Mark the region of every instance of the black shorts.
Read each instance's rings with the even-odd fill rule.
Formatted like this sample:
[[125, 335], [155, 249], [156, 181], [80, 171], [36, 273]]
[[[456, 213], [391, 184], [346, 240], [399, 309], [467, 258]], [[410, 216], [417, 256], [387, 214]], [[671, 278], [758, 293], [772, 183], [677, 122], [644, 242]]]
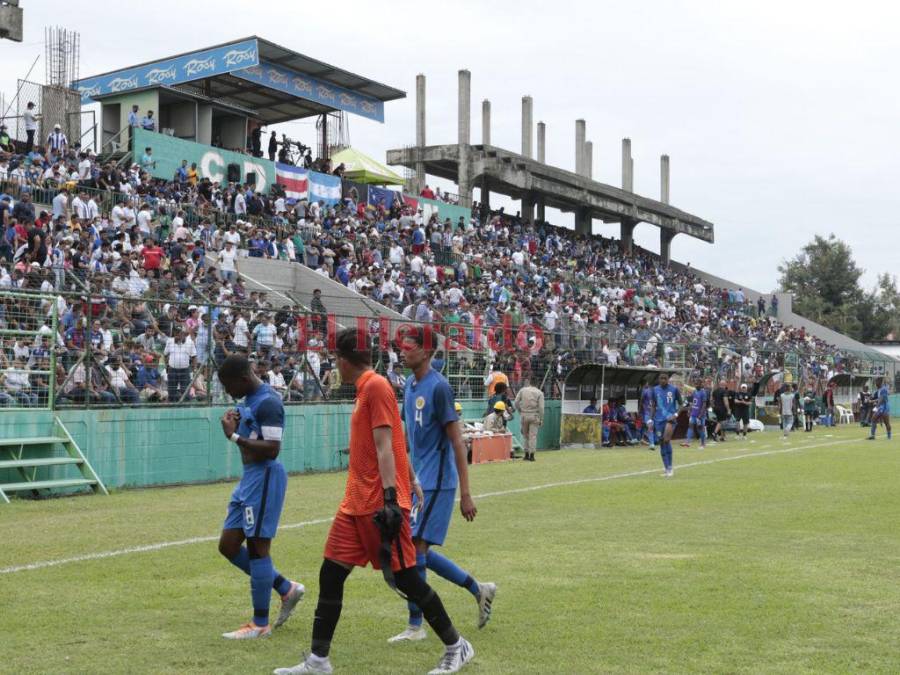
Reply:
[[714, 413], [718, 422], [723, 423], [730, 417], [726, 409], [722, 408], [715, 408]]
[[748, 409], [741, 411], [736, 411], [735, 417], [738, 421], [742, 421], [744, 424], [748, 424], [750, 419], [750, 414]]

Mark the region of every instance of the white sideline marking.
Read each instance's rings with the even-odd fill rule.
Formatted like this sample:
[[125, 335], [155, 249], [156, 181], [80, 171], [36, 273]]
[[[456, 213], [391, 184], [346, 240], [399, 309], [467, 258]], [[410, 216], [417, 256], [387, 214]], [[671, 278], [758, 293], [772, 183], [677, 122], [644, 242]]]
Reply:
[[[73, 563], [97, 560], [122, 556], [137, 553], [158, 551], [169, 548], [216, 541], [220, 539], [218, 535], [198, 537], [87, 554], [61, 559], [40, 561], [23, 565], [0, 568], [0, 575], [48, 568]], [[481, 499], [532, 492], [559, 487], [564, 487], [660, 473], [660, 468], [642, 470], [595, 477], [556, 482], [480, 494], [473, 499]], [[688, 468], [748, 458], [796, 452], [802, 450], [836, 445], [846, 442], [842, 440], [737, 455], [697, 461], [679, 465], [674, 468], [681, 470]], [[279, 526], [280, 530], [302, 528], [331, 522], [334, 518], [328, 517]]]

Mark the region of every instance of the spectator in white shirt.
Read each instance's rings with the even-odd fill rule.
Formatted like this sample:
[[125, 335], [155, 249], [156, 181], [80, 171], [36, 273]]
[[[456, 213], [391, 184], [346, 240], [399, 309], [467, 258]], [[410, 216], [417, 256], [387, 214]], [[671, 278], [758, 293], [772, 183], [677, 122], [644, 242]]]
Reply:
[[223, 281], [232, 282], [235, 280], [237, 272], [236, 265], [237, 250], [231, 241], [226, 240], [225, 247], [219, 254], [219, 269], [221, 277]]
[[168, 340], [165, 347], [164, 354], [167, 358], [168, 400], [176, 403], [181, 400], [182, 395], [186, 395], [191, 381], [191, 364], [196, 355], [196, 350], [193, 342], [183, 329], [180, 329], [175, 337]]

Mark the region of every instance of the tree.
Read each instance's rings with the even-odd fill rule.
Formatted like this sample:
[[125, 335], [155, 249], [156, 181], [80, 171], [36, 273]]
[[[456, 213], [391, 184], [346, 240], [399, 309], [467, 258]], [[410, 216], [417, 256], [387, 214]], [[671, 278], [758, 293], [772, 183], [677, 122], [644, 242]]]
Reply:
[[794, 259], [783, 261], [779, 268], [781, 289], [794, 295], [793, 308], [795, 312], [821, 324], [864, 342], [881, 340], [900, 325], [900, 295], [894, 278], [887, 274], [880, 274], [876, 288], [865, 292], [859, 284], [863, 270], [856, 265], [849, 246], [831, 234], [827, 239], [817, 234]]

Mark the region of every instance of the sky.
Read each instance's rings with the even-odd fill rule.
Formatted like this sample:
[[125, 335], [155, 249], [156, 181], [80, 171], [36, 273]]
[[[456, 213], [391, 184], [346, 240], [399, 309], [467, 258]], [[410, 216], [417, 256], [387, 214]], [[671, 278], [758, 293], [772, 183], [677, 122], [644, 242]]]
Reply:
[[[445, 5], [402, 1], [379, 3], [343, 0], [325, 11], [290, 0], [134, 3], [110, 12], [105, 4], [84, 0], [23, 0], [25, 30], [24, 43], [0, 41], [0, 89], [9, 102], [35, 58], [41, 56], [31, 78], [44, 81], [43, 36], [45, 26], [62, 26], [81, 32], [81, 77], [254, 34], [330, 64], [407, 91], [407, 99], [386, 104], [384, 125], [349, 115], [351, 145], [384, 162], [386, 149], [415, 144], [415, 76], [427, 76], [427, 143], [455, 143], [457, 124], [457, 71], [464, 67], [472, 72], [472, 143], [481, 142], [481, 100], [492, 101], [492, 145], [521, 150], [521, 96], [534, 97], [534, 121], [547, 123], [547, 163], [574, 171], [574, 120], [584, 118], [594, 147], [593, 175], [599, 182], [621, 185], [621, 138], [631, 137], [637, 194], [659, 198], [659, 155], [671, 156], [671, 204], [715, 223], [714, 245], [679, 234], [672, 243], [672, 258], [764, 293], [777, 286], [779, 262], [794, 255], [816, 234], [834, 234], [851, 245], [868, 287], [880, 273], [898, 268], [900, 105], [895, 66], [900, 60], [900, 3], [858, 1], [853, 3], [760, 0], [756, 2], [652, 0], [631, 2], [456, 1]], [[275, 128], [309, 144], [315, 139], [312, 122], [295, 122]], [[658, 229], [639, 224], [634, 240], [651, 250], [659, 250]], [[618, 236], [618, 225], [595, 222], [595, 233]], [[548, 221], [571, 226], [572, 215], [548, 211]]]

